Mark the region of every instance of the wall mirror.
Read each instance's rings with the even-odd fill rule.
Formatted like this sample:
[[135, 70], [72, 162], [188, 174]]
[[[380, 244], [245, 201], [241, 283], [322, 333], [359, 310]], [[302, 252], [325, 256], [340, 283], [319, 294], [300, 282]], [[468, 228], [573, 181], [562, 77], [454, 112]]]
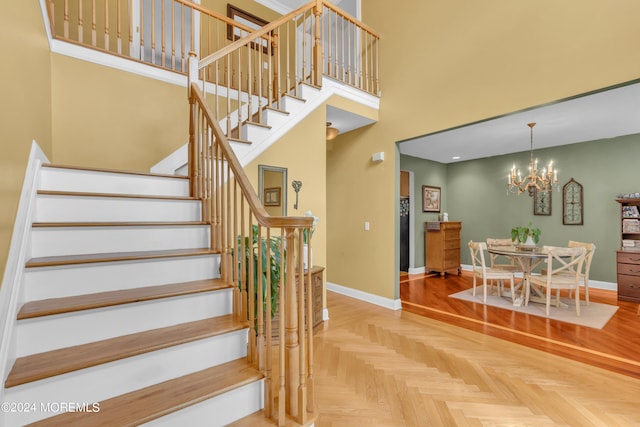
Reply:
[[287, 216], [287, 168], [267, 165], [258, 165], [258, 191], [260, 199], [265, 207], [266, 211], [273, 216]]

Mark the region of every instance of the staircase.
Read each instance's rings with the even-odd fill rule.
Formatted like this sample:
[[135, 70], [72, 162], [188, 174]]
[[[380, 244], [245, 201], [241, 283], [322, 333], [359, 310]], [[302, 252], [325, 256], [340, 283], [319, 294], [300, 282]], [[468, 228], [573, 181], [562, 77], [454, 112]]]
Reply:
[[202, 221], [200, 201], [189, 197], [189, 180], [183, 177], [95, 170], [45, 165], [40, 169], [30, 242], [30, 256], [22, 276], [20, 303], [12, 343], [15, 361], [5, 383], [4, 400], [14, 406], [4, 413], [4, 426], [81, 426], [164, 425], [207, 426], [228, 424], [263, 408], [263, 376], [247, 360], [247, 323], [233, 316], [233, 284], [220, 280], [220, 255], [209, 246], [209, 225]]

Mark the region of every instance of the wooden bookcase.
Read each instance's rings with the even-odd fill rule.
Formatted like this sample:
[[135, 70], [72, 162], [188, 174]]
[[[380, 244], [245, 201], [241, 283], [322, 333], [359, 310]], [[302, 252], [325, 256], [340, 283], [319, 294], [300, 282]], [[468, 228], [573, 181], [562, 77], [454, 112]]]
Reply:
[[[640, 303], [640, 213], [640, 198], [625, 198], [616, 200], [620, 205], [620, 248], [617, 252], [617, 268], [618, 300], [634, 302]], [[629, 245], [633, 242], [633, 246]]]
[[460, 234], [462, 226], [461, 222], [425, 222], [425, 269], [427, 273], [432, 271], [439, 272], [443, 277], [447, 271], [456, 270], [459, 275], [461, 271], [460, 258]]

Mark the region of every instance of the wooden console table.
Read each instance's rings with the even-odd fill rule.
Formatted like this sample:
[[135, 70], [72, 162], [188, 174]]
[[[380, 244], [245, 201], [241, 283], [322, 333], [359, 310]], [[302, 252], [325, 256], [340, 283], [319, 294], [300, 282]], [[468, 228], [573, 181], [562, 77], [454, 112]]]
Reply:
[[426, 272], [435, 271], [444, 276], [447, 271], [456, 270], [459, 275], [461, 271], [460, 258], [460, 234], [462, 226], [460, 222], [425, 222], [425, 268]]

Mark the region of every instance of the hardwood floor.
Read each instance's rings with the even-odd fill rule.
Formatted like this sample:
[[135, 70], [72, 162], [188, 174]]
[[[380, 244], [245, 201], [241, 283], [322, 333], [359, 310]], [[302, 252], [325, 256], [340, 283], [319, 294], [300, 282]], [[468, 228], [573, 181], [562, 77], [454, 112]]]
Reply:
[[626, 302], [618, 302], [615, 292], [590, 288], [590, 301], [618, 305], [619, 309], [603, 329], [584, 327], [531, 315], [505, 310], [447, 297], [451, 294], [472, 287], [470, 273], [464, 272], [460, 276], [448, 275], [444, 278], [437, 276], [401, 274], [400, 287], [400, 296], [404, 310], [530, 347], [576, 360], [636, 378], [640, 378], [640, 318], [638, 314], [638, 304]]
[[[424, 304], [419, 310], [416, 302], [409, 304], [402, 310], [394, 311], [331, 292], [326, 293], [330, 317], [314, 335], [314, 378], [318, 419], [314, 422], [318, 427], [385, 426], [639, 426], [640, 420], [637, 399], [640, 394], [637, 359], [638, 333], [632, 331], [639, 321], [634, 304], [621, 306], [618, 316], [601, 333], [503, 313], [448, 298], [448, 294], [470, 286], [470, 277], [464, 275], [430, 278], [405, 277], [401, 286], [401, 296]], [[233, 425], [254, 427], [273, 424], [257, 414]], [[585, 359], [588, 355], [600, 362], [605, 369], [578, 362], [572, 358]], [[593, 301], [612, 299], [605, 293], [593, 291]], [[519, 333], [512, 328], [526, 324], [527, 330]], [[607, 338], [622, 334], [608, 347]]]

